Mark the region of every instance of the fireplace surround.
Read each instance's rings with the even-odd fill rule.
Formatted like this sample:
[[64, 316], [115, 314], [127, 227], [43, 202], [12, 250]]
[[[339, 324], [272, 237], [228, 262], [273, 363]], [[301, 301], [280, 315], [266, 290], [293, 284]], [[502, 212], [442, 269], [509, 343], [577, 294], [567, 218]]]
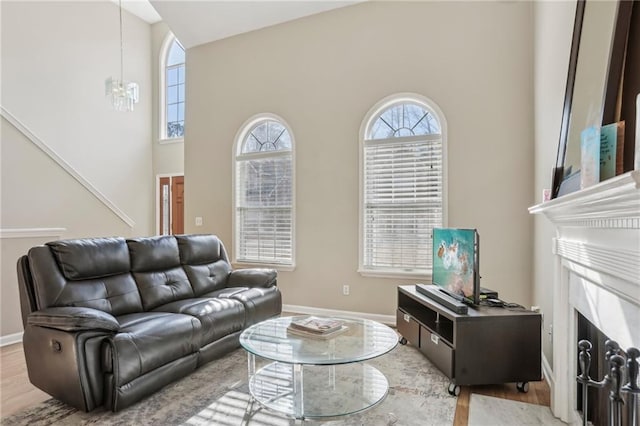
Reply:
[[542, 214], [553, 223], [556, 233], [552, 246], [554, 261], [553, 292], [553, 368], [551, 384], [551, 409], [555, 416], [570, 424], [578, 424], [581, 420], [576, 406], [577, 396], [576, 374], [577, 368], [578, 312], [608, 337], [618, 342], [621, 348], [640, 347], [640, 170], [634, 170], [590, 187], [529, 208], [531, 214]]

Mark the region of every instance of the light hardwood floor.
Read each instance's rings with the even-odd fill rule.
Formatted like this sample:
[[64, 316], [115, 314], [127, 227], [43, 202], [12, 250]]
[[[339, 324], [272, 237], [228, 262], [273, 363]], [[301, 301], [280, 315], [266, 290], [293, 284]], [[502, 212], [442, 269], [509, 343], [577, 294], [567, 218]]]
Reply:
[[526, 393], [522, 393], [517, 390], [514, 383], [499, 385], [473, 386], [463, 386], [458, 397], [453, 426], [467, 426], [468, 422], [470, 398], [471, 393], [479, 394], [493, 397], [546, 406], [550, 406], [550, 388], [545, 380], [540, 382], [529, 382], [529, 391]]
[[[50, 398], [48, 395], [34, 387], [29, 382], [21, 343], [0, 347], [0, 418], [22, 410]], [[550, 406], [550, 392], [547, 382], [530, 382], [530, 388], [528, 393], [521, 393], [516, 390], [515, 384], [463, 387], [458, 398], [456, 411], [453, 426], [467, 426], [468, 422], [470, 395], [476, 393], [501, 398], [536, 404]]]
[[50, 398], [50, 396], [36, 388], [29, 381], [21, 342], [0, 348], [0, 415], [3, 417], [19, 411], [30, 406], [35, 405]]

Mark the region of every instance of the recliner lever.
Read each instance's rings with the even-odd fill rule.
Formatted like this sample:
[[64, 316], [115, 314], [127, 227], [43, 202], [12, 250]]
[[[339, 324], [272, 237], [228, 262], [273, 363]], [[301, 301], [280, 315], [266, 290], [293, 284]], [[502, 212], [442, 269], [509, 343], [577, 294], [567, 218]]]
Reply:
[[51, 342], [51, 346], [54, 352], [61, 352], [62, 350], [62, 346], [60, 342], [56, 340], [52, 340]]

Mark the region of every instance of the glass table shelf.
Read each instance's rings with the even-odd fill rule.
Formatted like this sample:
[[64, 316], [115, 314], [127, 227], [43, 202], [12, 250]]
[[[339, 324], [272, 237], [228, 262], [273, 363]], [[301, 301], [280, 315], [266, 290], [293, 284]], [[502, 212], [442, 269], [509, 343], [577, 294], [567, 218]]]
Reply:
[[287, 330], [292, 320], [304, 317], [282, 317], [265, 321], [248, 328], [240, 336], [240, 344], [248, 353], [249, 390], [253, 398], [265, 407], [297, 419], [337, 417], [356, 413], [372, 407], [381, 402], [387, 394], [389, 386], [387, 379], [379, 370], [362, 362], [385, 354], [394, 349], [398, 342], [398, 335], [389, 327], [371, 320], [359, 319], [340, 319], [347, 328], [344, 332], [327, 340], [290, 334]]

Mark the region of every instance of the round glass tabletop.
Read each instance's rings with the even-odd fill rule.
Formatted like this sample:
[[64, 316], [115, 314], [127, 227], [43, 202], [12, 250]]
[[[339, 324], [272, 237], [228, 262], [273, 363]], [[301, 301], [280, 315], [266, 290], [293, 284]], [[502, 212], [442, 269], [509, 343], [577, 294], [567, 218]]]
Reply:
[[240, 344], [247, 351], [257, 356], [268, 359], [285, 363], [309, 365], [333, 365], [358, 362], [378, 357], [394, 349], [398, 343], [398, 336], [394, 330], [387, 326], [371, 320], [363, 319], [339, 319], [346, 328], [343, 332], [327, 339], [302, 336], [289, 332], [288, 328], [292, 320], [305, 318], [306, 316], [300, 317], [283, 317], [267, 320], [247, 328], [240, 336]]

